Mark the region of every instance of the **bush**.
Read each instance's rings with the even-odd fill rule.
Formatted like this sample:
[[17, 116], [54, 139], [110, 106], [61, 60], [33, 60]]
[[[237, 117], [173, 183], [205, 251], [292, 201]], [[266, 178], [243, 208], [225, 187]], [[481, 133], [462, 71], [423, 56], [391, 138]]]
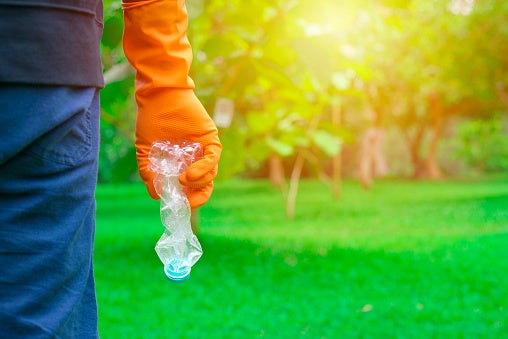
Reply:
[[508, 123], [504, 117], [497, 116], [488, 120], [471, 120], [463, 123], [458, 126], [458, 147], [456, 151], [456, 155], [467, 163], [472, 169], [484, 172], [500, 172], [508, 170]]

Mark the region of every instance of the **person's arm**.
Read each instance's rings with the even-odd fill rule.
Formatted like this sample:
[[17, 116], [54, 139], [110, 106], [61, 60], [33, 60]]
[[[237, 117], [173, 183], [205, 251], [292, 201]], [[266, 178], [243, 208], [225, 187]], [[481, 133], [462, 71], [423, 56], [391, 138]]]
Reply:
[[149, 163], [148, 155], [152, 142], [169, 140], [175, 142], [189, 141], [202, 143], [204, 157], [191, 165], [180, 177], [180, 182], [187, 187], [186, 191], [191, 207], [199, 207], [209, 200], [213, 187], [213, 180], [217, 173], [217, 167], [222, 148], [216, 126], [194, 93], [194, 83], [188, 74], [192, 59], [192, 50], [186, 35], [188, 18], [184, 0], [149, 0], [123, 1], [125, 27], [123, 41], [124, 52], [130, 63], [136, 70], [135, 88], [138, 107], [136, 126], [136, 150], [139, 172], [151, 196], [157, 200], [158, 197], [153, 186], [153, 174], [147, 167]]

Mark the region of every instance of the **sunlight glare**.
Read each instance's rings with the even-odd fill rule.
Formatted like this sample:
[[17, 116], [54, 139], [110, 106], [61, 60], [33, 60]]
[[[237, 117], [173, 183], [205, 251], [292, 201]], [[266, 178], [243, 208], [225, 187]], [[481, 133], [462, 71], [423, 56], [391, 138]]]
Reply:
[[448, 8], [453, 14], [458, 15], [462, 15], [466, 16], [470, 14], [472, 11], [475, 4], [475, 0], [453, 0], [448, 4]]

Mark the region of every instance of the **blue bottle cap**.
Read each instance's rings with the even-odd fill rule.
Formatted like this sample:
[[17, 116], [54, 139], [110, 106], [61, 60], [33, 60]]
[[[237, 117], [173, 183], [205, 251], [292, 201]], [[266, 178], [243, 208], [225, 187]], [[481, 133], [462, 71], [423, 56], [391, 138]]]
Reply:
[[190, 276], [191, 266], [185, 264], [177, 259], [173, 259], [173, 260], [164, 266], [164, 272], [167, 278], [171, 281], [178, 282], [187, 280]]

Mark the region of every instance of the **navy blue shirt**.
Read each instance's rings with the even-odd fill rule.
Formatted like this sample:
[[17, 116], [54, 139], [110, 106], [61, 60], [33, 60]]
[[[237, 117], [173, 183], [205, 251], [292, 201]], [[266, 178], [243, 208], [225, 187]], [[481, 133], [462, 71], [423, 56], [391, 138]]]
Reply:
[[34, 84], [49, 85], [100, 87], [104, 86], [100, 53], [100, 42], [103, 26], [103, 13], [102, 0], [0, 0], [0, 83]]

